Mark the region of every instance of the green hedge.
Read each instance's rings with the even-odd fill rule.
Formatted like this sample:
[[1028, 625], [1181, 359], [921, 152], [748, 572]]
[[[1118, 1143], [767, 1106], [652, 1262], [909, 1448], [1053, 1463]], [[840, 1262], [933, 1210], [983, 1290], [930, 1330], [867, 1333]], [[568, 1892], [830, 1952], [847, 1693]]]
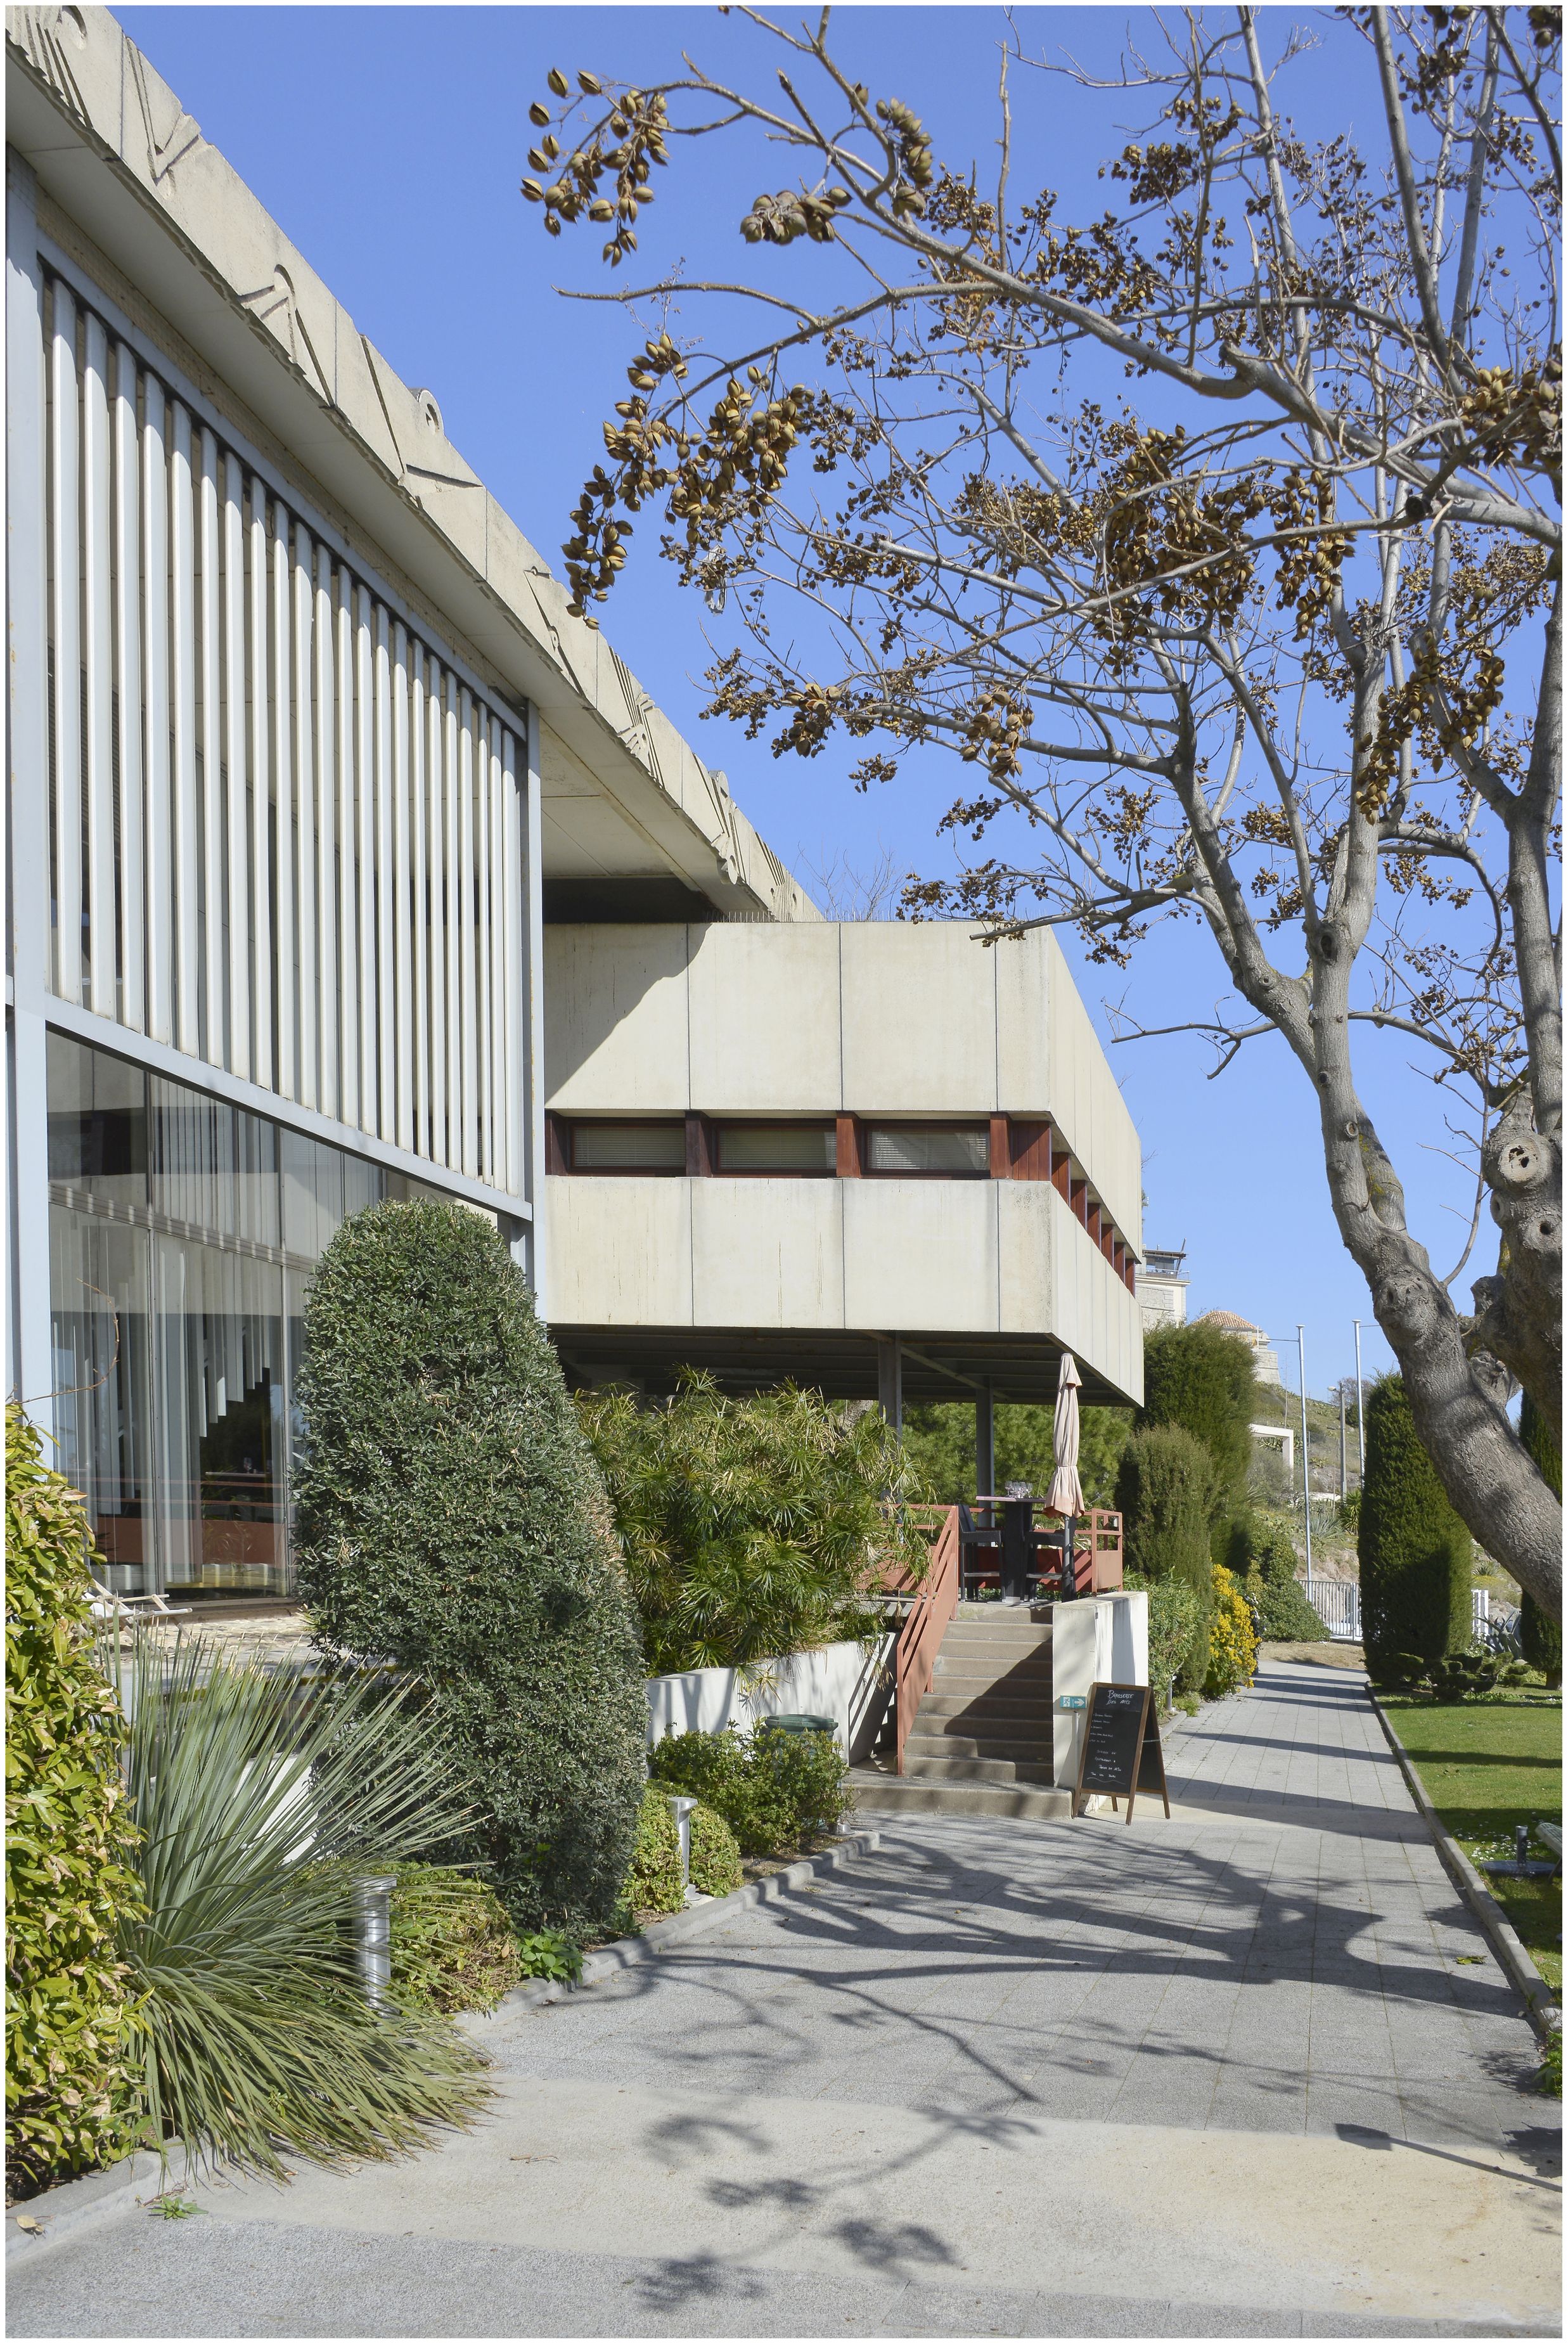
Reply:
[[304, 1359], [298, 1388], [305, 1436], [297, 1482], [298, 1581], [319, 1640], [335, 1654], [390, 1662], [421, 1678], [474, 1803], [472, 1832], [452, 1854], [481, 1861], [518, 1929], [601, 1927], [612, 1921], [630, 1861], [644, 1773], [645, 1698], [639, 1622], [616, 1558], [602, 1482], [521, 1275], [491, 1224], [461, 1206], [421, 1202], [381, 1204], [344, 1222], [321, 1259], [306, 1304]]
[[678, 1829], [666, 1788], [658, 1782], [648, 1783], [641, 1803], [632, 1864], [624, 1886], [625, 1902], [634, 1912], [673, 1913], [683, 1908], [683, 1897]]
[[1400, 1654], [1418, 1655], [1431, 1663], [1468, 1644], [1472, 1632], [1472, 1559], [1470, 1535], [1450, 1503], [1417, 1434], [1402, 1378], [1386, 1374], [1366, 1395], [1366, 1465], [1358, 1531], [1363, 1641], [1372, 1680]]
[[1163, 1708], [1173, 1679], [1179, 1679], [1201, 1623], [1202, 1614], [1197, 1593], [1184, 1579], [1152, 1581], [1132, 1571], [1124, 1577], [1124, 1585], [1130, 1590], [1146, 1591], [1148, 1601], [1148, 1672], [1150, 1682]]
[[44, 1464], [40, 1435], [14, 1402], [6, 1407], [6, 1640], [7, 2195], [27, 2197], [50, 2182], [115, 2160], [131, 2147], [142, 2119], [139, 2031], [115, 1938], [119, 1916], [142, 1908], [134, 1863], [137, 1843], [121, 1778], [126, 1723], [94, 1656], [88, 1563], [94, 1546], [83, 1500], [64, 1477]]
[[700, 1798], [728, 1824], [743, 1855], [774, 1856], [795, 1853], [837, 1830], [850, 1803], [846, 1768], [835, 1733], [782, 1732], [762, 1721], [745, 1736], [733, 1727], [718, 1733], [696, 1732], [664, 1737], [649, 1753], [650, 1772], [666, 1786]]
[[1179, 1580], [1191, 1591], [1199, 1617], [1180, 1667], [1179, 1682], [1183, 1692], [1199, 1692], [1208, 1672], [1214, 1599], [1209, 1537], [1216, 1495], [1215, 1470], [1208, 1451], [1192, 1434], [1175, 1424], [1143, 1427], [1131, 1435], [1123, 1452], [1118, 1480], [1118, 1500], [1123, 1518], [1125, 1560], [1128, 1567], [1150, 1583]]
[[1252, 1442], [1250, 1425], [1258, 1411], [1252, 1355], [1247, 1344], [1217, 1326], [1199, 1322], [1152, 1330], [1144, 1340], [1144, 1399], [1137, 1419], [1138, 1427], [1180, 1427], [1201, 1444], [1214, 1465], [1215, 1487], [1209, 1540], [1211, 1562], [1234, 1569], [1245, 1569], [1235, 1550], [1235, 1526], [1244, 1513]]
[[1290, 1529], [1280, 1516], [1266, 1509], [1259, 1509], [1243, 1517], [1237, 1527], [1238, 1570], [1245, 1581], [1247, 1596], [1257, 1605], [1259, 1636], [1271, 1642], [1318, 1642], [1327, 1640], [1327, 1626], [1310, 1601], [1296, 1574], [1298, 1557]]

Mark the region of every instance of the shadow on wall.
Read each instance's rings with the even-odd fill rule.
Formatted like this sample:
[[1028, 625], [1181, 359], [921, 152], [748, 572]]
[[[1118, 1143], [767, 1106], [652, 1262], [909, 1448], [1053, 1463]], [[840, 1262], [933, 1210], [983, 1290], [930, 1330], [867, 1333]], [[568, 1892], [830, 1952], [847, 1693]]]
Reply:
[[833, 1717], [843, 1749], [853, 1763], [867, 1753], [882, 1720], [891, 1684], [894, 1637], [890, 1634], [869, 1645], [846, 1642], [736, 1669], [711, 1668], [657, 1677], [648, 1680], [648, 1741], [651, 1745], [669, 1734], [693, 1731], [719, 1732], [733, 1724], [744, 1731], [762, 1716], [805, 1713]]

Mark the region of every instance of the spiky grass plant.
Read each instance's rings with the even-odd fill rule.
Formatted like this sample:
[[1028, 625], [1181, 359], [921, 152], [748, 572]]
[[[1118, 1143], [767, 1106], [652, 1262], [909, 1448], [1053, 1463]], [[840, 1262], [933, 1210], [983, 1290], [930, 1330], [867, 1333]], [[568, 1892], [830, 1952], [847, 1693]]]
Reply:
[[282, 2174], [286, 2154], [333, 2162], [398, 2154], [424, 2144], [436, 2127], [469, 2119], [487, 2096], [478, 2056], [444, 2021], [369, 2003], [358, 1974], [352, 1924], [355, 1876], [385, 1872], [462, 1828], [466, 1800], [443, 1760], [417, 1689], [382, 1673], [300, 1676], [186, 1634], [170, 1644], [139, 1630], [111, 1658], [130, 1728], [126, 1763], [147, 1910], [124, 1915], [119, 1943], [140, 2003], [146, 2096], [154, 2146], [181, 2146], [195, 2160]]

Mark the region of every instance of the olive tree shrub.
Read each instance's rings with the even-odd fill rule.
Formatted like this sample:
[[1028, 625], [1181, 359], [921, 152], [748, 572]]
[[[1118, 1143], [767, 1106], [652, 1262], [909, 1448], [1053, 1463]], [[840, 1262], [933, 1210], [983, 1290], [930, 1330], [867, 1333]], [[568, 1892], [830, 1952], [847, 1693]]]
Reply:
[[471, 1845], [519, 1929], [607, 1925], [631, 1861], [644, 1772], [645, 1692], [638, 1618], [619, 1565], [602, 1481], [522, 1276], [492, 1226], [460, 1205], [388, 1202], [344, 1222], [322, 1259], [307, 1301], [299, 1396], [304, 1421], [303, 1460], [297, 1481], [298, 1581], [319, 1641], [335, 1656], [390, 1663], [421, 1679], [472, 1798]]

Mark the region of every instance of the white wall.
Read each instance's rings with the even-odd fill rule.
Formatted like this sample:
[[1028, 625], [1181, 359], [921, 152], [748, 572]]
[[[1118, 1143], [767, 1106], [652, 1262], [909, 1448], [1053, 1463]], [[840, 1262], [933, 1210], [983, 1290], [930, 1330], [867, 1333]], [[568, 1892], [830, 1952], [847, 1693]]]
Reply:
[[1129, 1591], [1052, 1604], [1053, 1769], [1057, 1786], [1071, 1788], [1077, 1779], [1087, 1709], [1064, 1710], [1063, 1696], [1087, 1696], [1094, 1683], [1148, 1684], [1148, 1596], [1142, 1591]]
[[893, 1640], [890, 1635], [869, 1646], [847, 1642], [733, 1670], [713, 1668], [648, 1680], [648, 1741], [651, 1745], [668, 1734], [693, 1731], [718, 1732], [733, 1724], [745, 1730], [760, 1717], [797, 1713], [833, 1716], [846, 1755], [859, 1756], [858, 1741], [875, 1722], [873, 1701], [879, 1680], [891, 1662]]

